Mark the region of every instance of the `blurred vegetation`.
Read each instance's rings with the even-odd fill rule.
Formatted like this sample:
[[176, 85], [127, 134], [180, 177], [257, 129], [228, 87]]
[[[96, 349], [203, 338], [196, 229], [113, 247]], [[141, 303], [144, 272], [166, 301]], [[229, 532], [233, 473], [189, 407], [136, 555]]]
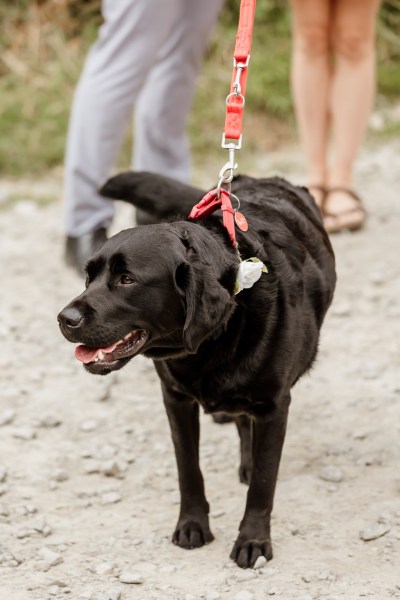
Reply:
[[[101, 20], [100, 11], [100, 0], [17, 0], [0, 4], [0, 173], [13, 175], [42, 173], [62, 163], [68, 119], [72, 96], [88, 47], [94, 39]], [[248, 84], [245, 123], [246, 147], [250, 150], [269, 148], [294, 135], [294, 120], [289, 85], [289, 71], [291, 46], [290, 13], [287, 0], [258, 0], [250, 73]], [[195, 154], [198, 160], [218, 148], [224, 122], [225, 100], [230, 81], [232, 60], [240, 0], [227, 0], [217, 29], [212, 38], [204, 69], [199, 81], [194, 110], [189, 125], [189, 129]], [[388, 105], [400, 96], [400, 0], [385, 0], [382, 6], [378, 24], [378, 76], [379, 104]], [[128, 140], [121, 160], [127, 166], [130, 144]], [[389, 126], [388, 130], [399, 133], [398, 127]]]

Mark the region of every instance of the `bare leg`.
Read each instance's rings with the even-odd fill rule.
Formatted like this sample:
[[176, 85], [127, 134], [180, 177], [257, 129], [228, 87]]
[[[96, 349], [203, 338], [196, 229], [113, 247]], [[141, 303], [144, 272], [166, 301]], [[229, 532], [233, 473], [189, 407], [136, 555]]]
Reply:
[[[331, 107], [332, 123], [333, 161], [329, 177], [329, 187], [337, 187], [352, 188], [353, 170], [356, 156], [367, 128], [368, 120], [373, 105], [375, 90], [375, 22], [380, 0], [335, 0], [333, 14], [332, 45], [335, 61], [335, 67], [332, 85]], [[327, 229], [351, 227], [364, 219], [363, 211], [356, 210], [357, 205], [354, 199], [343, 191], [337, 191], [329, 194], [326, 207], [327, 211], [336, 216], [325, 218]]]
[[[331, 68], [330, 63], [329, 31], [330, 9], [330, 0], [290, 0], [293, 12], [293, 48], [291, 80], [297, 121], [301, 143], [305, 154], [308, 185], [325, 185], [327, 178], [327, 145], [329, 122], [329, 101]], [[316, 189], [310, 189], [317, 202], [321, 206], [322, 196]]]

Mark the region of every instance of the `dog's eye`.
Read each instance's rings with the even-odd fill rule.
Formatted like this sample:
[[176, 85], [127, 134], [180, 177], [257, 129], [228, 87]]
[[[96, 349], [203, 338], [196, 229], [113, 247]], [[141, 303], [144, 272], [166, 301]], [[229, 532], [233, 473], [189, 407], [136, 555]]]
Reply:
[[135, 281], [130, 275], [124, 274], [122, 275], [121, 275], [119, 279], [119, 283], [124, 286], [131, 285], [134, 283], [135, 283]]

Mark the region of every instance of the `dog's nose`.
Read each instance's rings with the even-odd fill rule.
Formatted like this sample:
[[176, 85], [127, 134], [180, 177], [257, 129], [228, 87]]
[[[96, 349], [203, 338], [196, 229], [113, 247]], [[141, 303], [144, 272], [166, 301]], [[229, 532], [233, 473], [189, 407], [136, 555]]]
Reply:
[[82, 324], [83, 320], [83, 316], [78, 309], [71, 307], [67, 307], [60, 312], [57, 318], [60, 325], [64, 328], [70, 330], [79, 328]]

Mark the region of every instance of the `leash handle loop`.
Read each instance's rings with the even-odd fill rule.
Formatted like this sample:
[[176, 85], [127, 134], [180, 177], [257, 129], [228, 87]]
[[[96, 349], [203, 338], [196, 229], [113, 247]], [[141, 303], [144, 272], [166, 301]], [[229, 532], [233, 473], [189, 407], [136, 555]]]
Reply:
[[256, 0], [242, 0], [241, 3], [238, 29], [234, 54], [234, 67], [232, 76], [230, 93], [227, 98], [226, 105], [226, 111], [224, 135], [226, 139], [239, 140], [242, 133], [242, 126], [248, 70], [252, 41], [254, 22], [256, 4]]
[[[223, 215], [223, 223], [229, 234], [233, 247], [237, 249], [235, 226], [235, 220], [242, 231], [247, 231], [248, 226], [245, 218], [238, 211], [240, 204], [238, 199], [231, 191], [231, 183], [238, 165], [235, 161], [235, 151], [240, 149], [242, 144], [242, 125], [248, 69], [252, 39], [256, 4], [256, 0], [241, 0], [239, 22], [234, 53], [234, 67], [232, 76], [230, 92], [226, 99], [226, 109], [225, 126], [221, 146], [229, 151], [229, 159], [221, 169], [219, 175], [219, 179], [217, 187], [206, 194], [198, 204], [194, 206], [189, 216], [190, 219], [196, 219], [207, 216], [220, 208]], [[231, 197], [238, 201], [238, 208], [234, 210], [232, 206]]]

